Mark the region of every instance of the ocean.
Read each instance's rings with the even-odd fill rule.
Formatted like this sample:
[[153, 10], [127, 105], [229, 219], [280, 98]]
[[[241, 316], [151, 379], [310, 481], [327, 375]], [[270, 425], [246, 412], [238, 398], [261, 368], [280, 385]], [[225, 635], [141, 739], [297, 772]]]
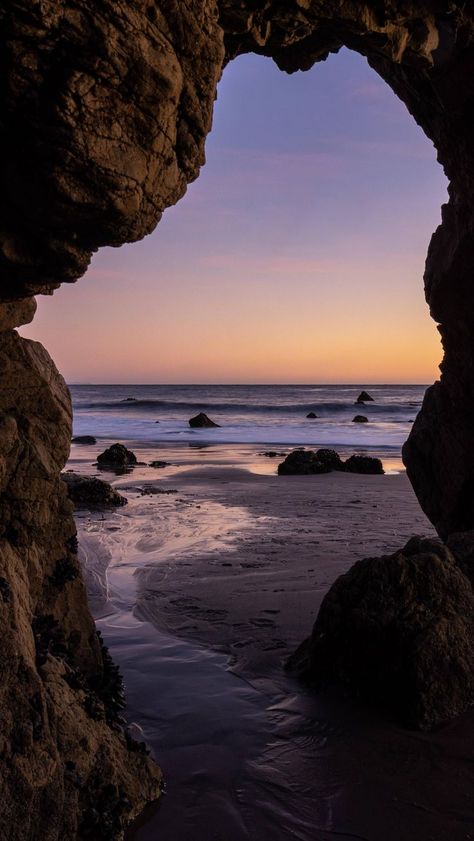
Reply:
[[[187, 444], [243, 444], [316, 447], [329, 446], [343, 449], [374, 450], [387, 456], [399, 456], [422, 401], [426, 385], [362, 385], [71, 385], [74, 413], [74, 435], [95, 435], [100, 440], [133, 441], [143, 446]], [[188, 422], [190, 417], [202, 411], [218, 424], [219, 428], [191, 429]], [[363, 405], [354, 405], [363, 388], [375, 399]], [[367, 424], [353, 423], [355, 414], [363, 414], [369, 419]], [[318, 415], [314, 420], [307, 419], [309, 411]]]

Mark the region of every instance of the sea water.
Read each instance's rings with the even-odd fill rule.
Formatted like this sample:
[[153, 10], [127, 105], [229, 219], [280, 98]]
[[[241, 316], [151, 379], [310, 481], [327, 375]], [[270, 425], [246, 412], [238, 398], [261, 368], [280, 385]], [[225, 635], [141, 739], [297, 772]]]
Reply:
[[[283, 445], [290, 446], [323, 446], [372, 449], [397, 455], [407, 437], [423, 399], [426, 385], [127, 385], [70, 385], [74, 409], [74, 435], [92, 434], [99, 439], [141, 442], [146, 445], [183, 443]], [[200, 412], [206, 413], [219, 427], [191, 430], [188, 419]], [[355, 404], [361, 389], [366, 389], [375, 401], [362, 404]], [[367, 417], [369, 423], [353, 423], [356, 413]], [[311, 420], [306, 417], [309, 412], [314, 412], [318, 418]]]

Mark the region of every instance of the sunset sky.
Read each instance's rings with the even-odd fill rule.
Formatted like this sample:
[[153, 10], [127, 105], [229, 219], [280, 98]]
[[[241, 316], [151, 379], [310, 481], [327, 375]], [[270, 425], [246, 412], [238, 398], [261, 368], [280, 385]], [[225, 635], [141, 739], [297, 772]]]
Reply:
[[255, 56], [241, 57], [227, 68], [219, 87], [213, 129], [206, 146], [207, 164], [182, 201], [167, 211], [156, 231], [144, 241], [117, 249], [104, 248], [97, 254], [87, 275], [74, 285], [65, 285], [51, 298], [40, 298], [37, 319], [21, 333], [44, 343], [68, 382], [168, 383], [193, 382], [314, 382], [429, 382], [436, 378], [441, 352], [438, 334], [424, 301], [422, 277], [429, 237], [440, 221], [440, 204], [446, 200], [446, 182], [433, 148], [403, 106], [360, 56], [343, 50], [309, 72], [286, 76], [270, 60]]

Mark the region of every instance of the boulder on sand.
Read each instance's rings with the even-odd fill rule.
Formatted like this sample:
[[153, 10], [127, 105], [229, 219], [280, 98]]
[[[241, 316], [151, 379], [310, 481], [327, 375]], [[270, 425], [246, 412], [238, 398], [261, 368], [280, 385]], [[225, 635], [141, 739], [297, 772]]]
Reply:
[[353, 421], [351, 422], [358, 423], [366, 423], [368, 422], [368, 418], [365, 416], [360, 415], [356, 415], [353, 419]]
[[287, 455], [284, 461], [278, 465], [278, 475], [304, 475], [329, 473], [332, 468], [319, 459], [314, 451], [301, 449], [296, 449]]
[[135, 454], [120, 443], [116, 443], [97, 456], [97, 463], [102, 467], [109, 466], [117, 468], [137, 465], [137, 459]]
[[205, 413], [201, 412], [199, 414], [193, 417], [189, 421], [189, 426], [193, 428], [204, 428], [219, 427], [219, 424], [213, 422]]
[[69, 497], [74, 503], [76, 508], [87, 507], [99, 508], [106, 507], [119, 507], [127, 504], [127, 499], [119, 494], [109, 483], [95, 477], [85, 476], [72, 472], [61, 473], [61, 477], [66, 484]]
[[384, 474], [383, 464], [379, 458], [361, 455], [353, 455], [344, 462], [344, 470], [348, 472], [362, 474]]
[[374, 398], [369, 394], [365, 391], [362, 391], [359, 395], [357, 399], [356, 403], [359, 404], [367, 402], [374, 402]]
[[312, 411], [308, 413], [306, 417], [308, 419], [316, 419], [317, 417], [317, 415]]
[[456, 563], [450, 551], [438, 540], [412, 538], [403, 549], [391, 555], [359, 561], [333, 584], [323, 601], [311, 635], [289, 659], [286, 667], [317, 688], [334, 685], [390, 709], [405, 724], [423, 729], [434, 728], [465, 711], [474, 702], [474, 596], [471, 584]]
[[76, 436], [71, 439], [72, 443], [80, 445], [92, 445], [97, 443], [95, 436], [86, 435], [81, 436]]
[[341, 471], [345, 471], [345, 465], [342, 461], [339, 455], [335, 450], [331, 449], [318, 449], [316, 452], [316, 457], [319, 461], [328, 466], [330, 470]]

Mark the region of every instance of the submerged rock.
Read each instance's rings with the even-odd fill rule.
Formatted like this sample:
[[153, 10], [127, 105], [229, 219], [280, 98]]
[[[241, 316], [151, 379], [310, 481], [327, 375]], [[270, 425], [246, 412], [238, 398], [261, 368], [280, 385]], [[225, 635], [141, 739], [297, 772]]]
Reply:
[[288, 660], [287, 667], [316, 687], [337, 685], [392, 710], [405, 724], [429, 730], [464, 712], [474, 702], [474, 594], [469, 581], [457, 565], [449, 549], [439, 541], [413, 538], [402, 550], [391, 555], [361, 560], [336, 580], [323, 601], [311, 635]]
[[365, 416], [360, 415], [356, 415], [353, 419], [353, 421], [351, 422], [358, 423], [366, 423], [368, 422], [368, 418]]
[[189, 420], [189, 426], [193, 428], [204, 428], [219, 427], [219, 425], [211, 420], [205, 413], [202, 412], [197, 415], [193, 417]]
[[171, 465], [169, 463], [165, 461], [155, 460], [151, 462], [150, 462], [149, 466], [155, 468], [164, 468]]
[[344, 469], [348, 472], [362, 474], [384, 474], [384, 470], [382, 462], [379, 458], [361, 455], [353, 455], [344, 462]]
[[84, 435], [82, 436], [77, 436], [73, 437], [71, 442], [75, 444], [82, 445], [92, 445], [97, 443], [96, 437], [88, 435]]
[[121, 444], [117, 443], [107, 449], [97, 457], [97, 463], [101, 466], [123, 467], [135, 465], [137, 464], [137, 459], [134, 453]]
[[315, 452], [310, 450], [296, 449], [287, 455], [284, 461], [278, 465], [278, 475], [299, 475], [320, 474], [329, 473], [332, 468], [318, 458]]
[[119, 494], [109, 483], [95, 477], [85, 476], [72, 472], [61, 473], [61, 477], [66, 484], [69, 497], [74, 503], [76, 507], [80, 507], [87, 506], [96, 508], [107, 507], [115, 507], [122, 506], [127, 504], [127, 499]]
[[283, 457], [287, 456], [285, 452], [271, 451], [266, 451], [258, 454], [269, 458]]
[[317, 415], [312, 411], [308, 413], [306, 417], [308, 419], [316, 419], [317, 417]]
[[373, 397], [365, 391], [362, 391], [359, 395], [357, 399], [356, 403], [359, 404], [367, 402], [375, 402]]

